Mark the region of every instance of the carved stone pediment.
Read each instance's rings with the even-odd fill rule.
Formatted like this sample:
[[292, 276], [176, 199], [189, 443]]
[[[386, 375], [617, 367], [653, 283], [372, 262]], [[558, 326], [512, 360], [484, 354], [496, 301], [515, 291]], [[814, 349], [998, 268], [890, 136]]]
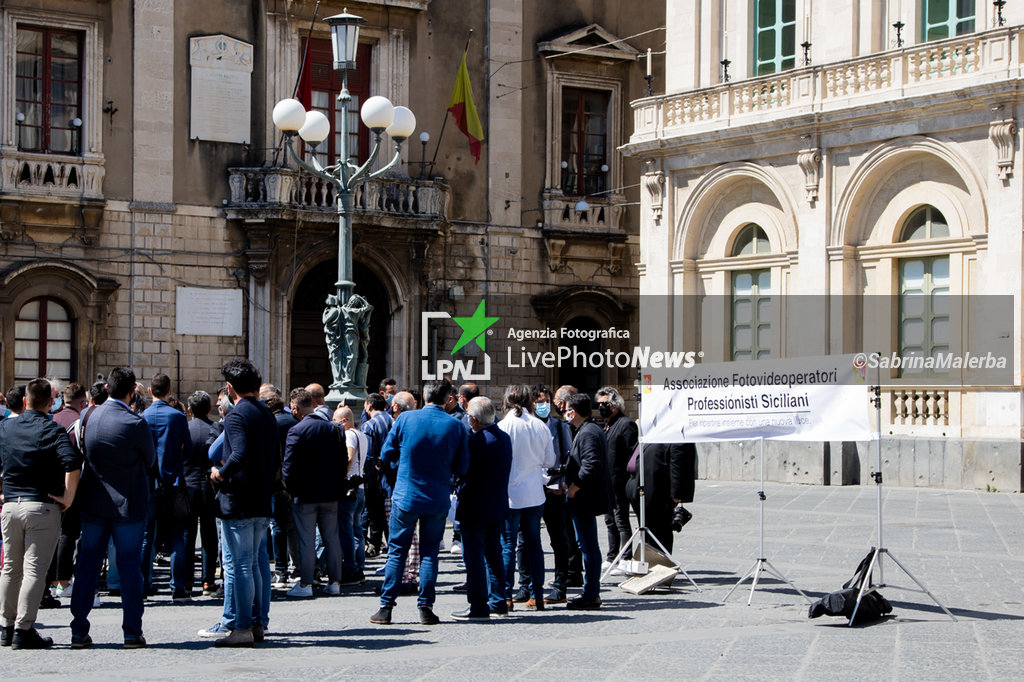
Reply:
[[542, 53], [567, 54], [572, 53], [575, 57], [620, 61], [635, 61], [640, 53], [623, 40], [598, 24], [595, 23], [562, 35], [550, 40], [538, 43], [538, 51]]

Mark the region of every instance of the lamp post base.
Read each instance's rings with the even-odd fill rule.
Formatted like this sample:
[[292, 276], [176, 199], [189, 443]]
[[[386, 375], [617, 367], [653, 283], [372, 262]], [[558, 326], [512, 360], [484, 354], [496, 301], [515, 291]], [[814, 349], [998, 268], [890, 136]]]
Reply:
[[335, 409], [342, 404], [349, 406], [349, 407], [360, 406], [365, 402], [367, 395], [366, 391], [364, 387], [349, 386], [342, 386], [338, 387], [332, 386], [329, 392], [325, 397], [325, 402]]

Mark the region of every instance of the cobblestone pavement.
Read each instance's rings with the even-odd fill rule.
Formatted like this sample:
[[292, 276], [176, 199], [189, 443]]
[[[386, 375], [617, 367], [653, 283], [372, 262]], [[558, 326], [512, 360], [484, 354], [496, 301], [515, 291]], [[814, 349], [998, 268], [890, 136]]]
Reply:
[[[548, 679], [571, 680], [618, 679], [1008, 679], [1021, 677], [1024, 634], [1024, 496], [998, 493], [885, 488], [885, 547], [958, 616], [954, 623], [926, 595], [889, 588], [882, 591], [895, 604], [892, 617], [870, 626], [848, 628], [840, 619], [807, 620], [807, 602], [780, 581], [763, 580], [748, 607], [749, 587], [722, 604], [722, 598], [758, 556], [757, 483], [699, 482], [693, 520], [677, 537], [675, 556], [704, 591], [677, 579], [675, 589], [635, 597], [610, 584], [603, 592], [605, 606], [598, 612], [568, 612], [561, 606], [482, 623], [458, 623], [448, 615], [466, 606], [464, 597], [451, 591], [463, 578], [456, 556], [443, 555], [436, 607], [443, 624], [429, 628], [418, 624], [414, 597], [400, 597], [392, 626], [372, 626], [367, 620], [378, 606], [373, 590], [380, 578], [338, 596], [293, 602], [276, 591], [267, 642], [253, 650], [221, 650], [196, 637], [196, 630], [212, 625], [220, 614], [219, 602], [198, 599], [187, 605], [172, 604], [166, 592], [146, 604], [145, 627], [149, 648], [132, 651], [121, 650], [118, 600], [107, 597], [93, 616], [93, 649], [71, 652], [68, 608], [40, 612], [41, 629], [57, 641], [49, 652], [0, 650], [6, 679], [78, 676], [93, 679], [236, 679], [262, 677], [280, 679]], [[766, 488], [766, 555], [773, 565], [813, 598], [838, 588], [875, 541], [875, 487], [822, 487], [770, 484]], [[887, 560], [885, 579], [893, 585], [913, 586], [909, 579]], [[368, 574], [382, 563], [371, 559]]]

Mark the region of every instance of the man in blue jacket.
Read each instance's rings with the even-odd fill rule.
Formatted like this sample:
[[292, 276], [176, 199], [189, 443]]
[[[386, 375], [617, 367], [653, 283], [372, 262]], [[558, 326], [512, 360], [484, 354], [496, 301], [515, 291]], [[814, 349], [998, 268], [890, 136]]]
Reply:
[[443, 407], [453, 388], [448, 381], [425, 384], [423, 395], [426, 404], [422, 410], [403, 412], [395, 421], [382, 450], [382, 467], [397, 466], [397, 476], [392, 501], [392, 510], [389, 528], [389, 551], [379, 609], [370, 619], [374, 624], [390, 624], [392, 610], [396, 602], [412, 536], [419, 521], [421, 564], [418, 604], [421, 624], [434, 625], [440, 621], [432, 610], [435, 597], [438, 552], [450, 503], [450, 484], [453, 475], [460, 476], [467, 471], [469, 459], [467, 432], [461, 423], [446, 414]]
[[171, 381], [169, 376], [161, 373], [156, 375], [151, 382], [149, 391], [154, 400], [151, 406], [144, 411], [143, 415], [152, 433], [157, 461], [155, 486], [156, 496], [151, 502], [149, 518], [143, 544], [143, 568], [144, 583], [148, 594], [152, 591], [152, 565], [157, 526], [162, 525], [164, 529], [160, 532], [169, 538], [172, 552], [171, 559], [171, 578], [172, 600], [177, 602], [190, 601], [193, 578], [188, 572], [194, 569], [185, 546], [187, 519], [174, 518], [164, 502], [169, 501], [176, 492], [187, 490], [184, 475], [184, 461], [193, 450], [188, 421], [186, 415], [165, 402], [171, 391]]
[[112, 537], [116, 553], [116, 565], [119, 573], [123, 616], [124, 648], [140, 648], [146, 645], [142, 630], [143, 603], [142, 544], [149, 505], [150, 490], [149, 473], [156, 463], [153, 438], [145, 420], [130, 410], [127, 403], [135, 393], [136, 379], [133, 370], [115, 367], [106, 379], [109, 399], [89, 413], [81, 427], [85, 465], [76, 501], [80, 507], [82, 526], [71, 607], [71, 648], [80, 649], [91, 645], [88, 616], [92, 607], [102, 562]]
[[267, 532], [272, 514], [271, 502], [278, 459], [277, 421], [267, 407], [256, 399], [261, 380], [258, 369], [247, 359], [235, 359], [223, 364], [222, 371], [234, 409], [224, 418], [223, 466], [211, 468], [210, 477], [217, 489], [218, 517], [223, 542], [225, 577], [225, 601], [224, 618], [231, 634], [215, 641], [215, 646], [248, 647], [262, 641], [268, 624], [271, 587], [269, 556], [267, 552]]
[[501, 536], [509, 509], [507, 491], [512, 464], [512, 445], [510, 437], [495, 422], [494, 404], [487, 397], [475, 397], [468, 402], [466, 409], [472, 432], [469, 438], [470, 461], [468, 471], [460, 482], [456, 519], [460, 522], [463, 546], [463, 558], [466, 568], [468, 609], [451, 614], [457, 620], [486, 620], [492, 614], [507, 615], [508, 609], [505, 599], [505, 577], [501, 541]]

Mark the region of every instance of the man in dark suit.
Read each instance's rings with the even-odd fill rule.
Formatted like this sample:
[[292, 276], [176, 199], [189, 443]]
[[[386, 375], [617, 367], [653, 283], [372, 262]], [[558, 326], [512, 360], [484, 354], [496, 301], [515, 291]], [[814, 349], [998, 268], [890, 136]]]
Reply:
[[[273, 515], [271, 525], [274, 560], [274, 586], [287, 587], [289, 578], [288, 567], [290, 554], [294, 566], [298, 565], [299, 549], [292, 514], [291, 495], [285, 490], [281, 477], [277, 475], [272, 501]], [[291, 413], [285, 410], [285, 405], [280, 390], [269, 384], [264, 384], [261, 388], [259, 397], [275, 417], [278, 430], [279, 457], [282, 463], [289, 430], [299, 422]]]
[[223, 544], [225, 571], [225, 606], [223, 620], [231, 633], [215, 642], [216, 647], [252, 647], [254, 643], [262, 641], [269, 618], [271, 587], [269, 556], [267, 552], [267, 532], [272, 514], [271, 503], [278, 458], [277, 423], [268, 408], [256, 399], [261, 380], [258, 369], [248, 360], [235, 358], [222, 366], [229, 397], [236, 405], [224, 420], [223, 466], [211, 468], [210, 477], [217, 489], [218, 516]]
[[184, 472], [184, 461], [191, 454], [192, 444], [188, 421], [185, 415], [167, 402], [171, 389], [171, 381], [168, 375], [161, 373], [153, 377], [149, 390], [154, 402], [141, 414], [152, 431], [157, 461], [155, 487], [157, 504], [150, 503], [150, 512], [143, 544], [143, 568], [144, 584], [147, 593], [152, 593], [152, 562], [158, 524], [164, 526], [161, 535], [166, 535], [171, 545], [171, 576], [172, 602], [190, 601], [194, 576], [188, 572], [194, 568], [185, 546], [187, 519], [175, 518], [168, 506], [174, 494], [187, 494]]
[[469, 440], [469, 468], [460, 481], [456, 519], [461, 525], [463, 548], [463, 558], [466, 568], [468, 609], [451, 614], [457, 620], [469, 620], [488, 619], [491, 613], [507, 616], [508, 608], [505, 598], [505, 578], [501, 542], [501, 536], [509, 509], [507, 491], [512, 463], [512, 445], [510, 437], [495, 424], [495, 411], [493, 403], [487, 397], [475, 397], [468, 402], [466, 410], [472, 431]]
[[146, 645], [142, 630], [143, 602], [142, 545], [149, 505], [150, 491], [149, 471], [156, 465], [154, 442], [149, 427], [144, 419], [130, 410], [127, 404], [135, 392], [136, 380], [133, 370], [115, 367], [107, 378], [108, 400], [90, 412], [81, 427], [85, 461], [78, 497], [82, 519], [82, 531], [71, 606], [72, 649], [91, 646], [88, 616], [92, 607], [101, 566], [109, 541], [113, 538], [120, 581], [125, 648], [140, 648]]
[[[612, 484], [613, 496], [611, 508], [604, 518], [608, 534], [608, 546], [606, 557], [608, 564], [616, 558], [625, 544], [629, 542], [632, 532], [629, 516], [629, 501], [625, 491], [628, 480], [627, 465], [638, 442], [638, 426], [624, 412], [625, 404], [623, 398], [614, 387], [604, 387], [597, 391], [596, 398], [599, 414], [605, 421], [605, 431], [609, 471]], [[612, 575], [625, 574], [620, 569], [615, 568]]]
[[333, 423], [324, 421], [314, 411], [316, 406], [311, 395], [306, 389], [296, 388], [290, 392], [290, 404], [293, 413], [300, 421], [288, 431], [282, 469], [284, 486], [292, 497], [293, 522], [298, 544], [300, 579], [287, 594], [292, 597], [313, 598], [313, 585], [316, 562], [316, 531], [318, 527], [324, 545], [330, 582], [327, 592], [332, 595], [340, 595], [341, 567], [341, 552], [338, 522], [338, 505], [346, 475], [347, 453], [343, 456], [343, 436]]
[[[676, 504], [693, 501], [697, 454], [695, 443], [677, 443], [673, 444], [653, 443], [644, 445], [642, 450], [644, 481], [645, 524], [647, 528], [670, 554], [673, 546], [672, 518]], [[627, 484], [626, 491], [636, 515], [640, 516], [639, 461]]]
[[567, 399], [565, 417], [576, 430], [566, 467], [565, 479], [567, 486], [568, 506], [583, 559], [584, 569], [584, 582], [582, 595], [569, 601], [567, 605], [568, 609], [593, 610], [601, 607], [600, 589], [601, 554], [598, 543], [596, 517], [608, 511], [612, 500], [611, 481], [607, 470], [606, 443], [605, 433], [591, 420], [592, 404], [589, 395], [578, 392]]
[[418, 522], [420, 533], [421, 570], [418, 603], [421, 624], [434, 625], [440, 621], [432, 610], [437, 572], [437, 557], [450, 504], [450, 484], [452, 477], [464, 474], [468, 466], [468, 435], [462, 424], [445, 413], [443, 407], [453, 387], [448, 381], [426, 384], [423, 394], [426, 404], [422, 410], [404, 412], [396, 419], [382, 450], [382, 465], [386, 468], [397, 464], [397, 475], [392, 500], [392, 509], [389, 527], [389, 552], [379, 610], [369, 619], [376, 624], [388, 624], [401, 587], [401, 580], [413, 534]]

